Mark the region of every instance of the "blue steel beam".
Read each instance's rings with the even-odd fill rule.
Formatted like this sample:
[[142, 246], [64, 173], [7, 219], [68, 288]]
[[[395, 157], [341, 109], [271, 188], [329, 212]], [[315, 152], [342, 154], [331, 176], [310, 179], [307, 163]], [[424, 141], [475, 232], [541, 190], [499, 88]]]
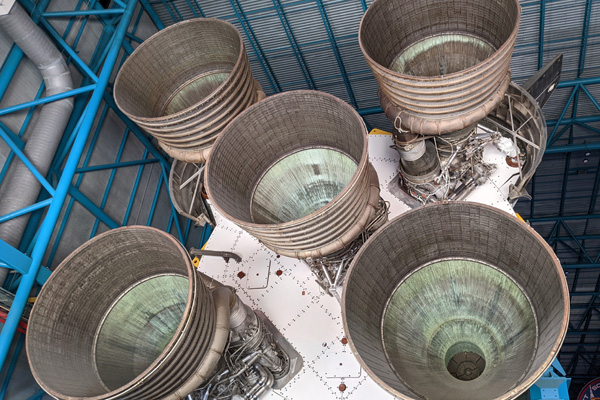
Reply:
[[583, 90], [586, 95], [596, 108], [599, 112], [600, 110], [600, 106], [596, 100], [584, 85], [580, 85], [581, 90]]
[[[55, 158], [51, 166], [50, 171], [57, 171], [62, 165], [66, 157], [74, 139], [75, 134], [78, 130], [77, 124], [80, 123], [80, 118], [84, 110], [88, 100], [87, 94], [84, 96], [76, 96], [75, 98], [73, 111], [65, 132], [70, 132], [73, 134], [63, 136], [57, 152], [59, 156]], [[111, 26], [105, 26], [103, 29], [90, 61], [90, 68], [96, 76], [104, 60], [103, 55], [109, 48], [109, 40], [114, 34], [114, 28]], [[74, 43], [76, 47], [84, 31], [88, 19], [84, 18]], [[82, 86], [88, 85], [92, 78], [85, 76], [82, 82]], [[100, 7], [95, 0], [90, 5], [94, 7]], [[69, 34], [68, 28], [65, 32], [64, 37]], [[81, 7], [79, 3], [77, 8]], [[75, 19], [71, 19], [71, 23]]]
[[49, 96], [36, 100], [31, 101], [8, 107], [4, 108], [0, 110], [0, 116], [6, 115], [18, 111], [34, 107], [51, 102], [63, 99], [68, 97], [75, 96], [79, 94], [93, 91], [96, 87], [96, 85], [89, 85], [64, 92], [54, 95]]
[[163, 176], [162, 173], [159, 177], [151, 206], [146, 225], [150, 226], [152, 223], [154, 216], [156, 207], [162, 186], [163, 182]]
[[538, 52], [538, 65], [537, 70], [541, 69], [544, 65], [544, 47], [545, 25], [546, 4], [546, 0], [541, 0], [540, 5], [539, 27], [538, 44], [539, 47]]
[[42, 209], [51, 204], [52, 200], [50, 198], [45, 200], [41, 201], [31, 205], [12, 212], [11, 213], [0, 216], [0, 223], [2, 223], [12, 219], [32, 212], [37, 210]]
[[54, 194], [54, 189], [41, 174], [37, 169], [31, 162], [19, 147], [13, 142], [5, 131], [0, 127], [0, 136], [8, 145], [11, 149], [19, 158], [26, 166], [29, 170], [48, 192], [52, 195]]
[[[127, 225], [129, 220], [134, 201], [136, 196], [144, 169], [144, 165], [140, 165], [136, 177], [132, 191], [126, 210], [124, 217], [122, 221], [122, 225]], [[148, 149], [145, 149], [142, 159], [146, 159], [149, 153]]]
[[126, 34], [127, 38], [133, 41], [140, 43], [144, 42], [143, 41], [142, 39], [132, 34], [128, 33]]
[[43, 389], [39, 389], [39, 391], [35, 394], [26, 400], [41, 400], [46, 394], [44, 390]]
[[[114, 30], [113, 26], [105, 26], [101, 37], [94, 53], [96, 55], [100, 54], [100, 57], [92, 57], [92, 60], [97, 60], [94, 64], [90, 63], [95, 72], [101, 65], [99, 61], [103, 59], [104, 55], [112, 42], [108, 37], [113, 38]], [[47, 261], [51, 263], [57, 251], [59, 243], [66, 226], [73, 205], [74, 199], [70, 198], [66, 211], [55, 239], [55, 241]], [[87, 154], [83, 164], [83, 168], [76, 170], [76, 174], [88, 170], [87, 165], [89, 161], [101, 128], [104, 120], [109, 109], [107, 104], [106, 104], [99, 119], [100, 121], [98, 124]], [[94, 166], [89, 168], [90, 171], [95, 170], [110, 169], [114, 168], [139, 164], [139, 162], [128, 162], [101, 166]], [[60, 157], [55, 158], [56, 165], [60, 166], [75, 136], [74, 134], [65, 142], [64, 140], [63, 153]], [[133, 29], [131, 35], [135, 34], [140, 19], [142, 15], [142, 11], [140, 11], [133, 25]], [[99, 208], [92, 204], [87, 208], [93, 215]], [[82, 175], [80, 175], [74, 187], [78, 188], [82, 180]], [[96, 217], [105, 219], [108, 217], [101, 213]], [[147, 146], [153, 146], [146, 141], [142, 143]], [[113, 98], [105, 94], [105, 100]], [[114, 222], [108, 219], [109, 227]], [[130, 45], [125, 41], [123, 41], [123, 46]], [[165, 162], [163, 158], [159, 155], [160, 161]], [[92, 231], [95, 232], [97, 220]], [[106, 49], [99, 52], [98, 49]], [[141, 161], [142, 164], [148, 161]], [[114, 176], [114, 172], [110, 176]], [[110, 189], [110, 181], [108, 187]]]
[[[588, 209], [588, 213], [592, 214], [595, 208], [599, 189], [600, 185], [600, 164], [596, 169], [596, 176], [594, 184], [592, 191], [590, 202]], [[585, 225], [582, 236], [574, 236], [586, 254], [587, 255], [585, 248], [586, 244], [586, 240], [595, 240], [594, 235], [588, 235], [588, 231], [590, 227], [590, 219], [585, 219]], [[586, 310], [586, 315], [589, 313], [592, 306], [596, 301], [597, 297], [595, 297], [589, 301], [588, 306]], [[587, 257], [591, 264], [595, 264], [597, 265], [600, 258], [600, 250], [595, 260], [591, 260]], [[579, 274], [580, 269], [575, 272]], [[600, 278], [597, 284], [600, 285]], [[564, 221], [562, 223], [566, 225]], [[577, 261], [581, 261], [581, 257], [580, 259]]]
[[149, 164], [161, 161], [155, 158], [151, 159], [145, 159], [133, 161], [121, 162], [110, 164], [98, 165], [79, 168], [74, 173], [82, 173], [120, 168], [134, 166], [138, 166], [144, 164]]
[[116, 8], [112, 9], [92, 10], [61, 11], [46, 12], [42, 13], [42, 17], [47, 18], [59, 18], [81, 16], [91, 16], [114, 15], [120, 15], [123, 13], [123, 9]]
[[23, 57], [23, 53], [21, 49], [17, 46], [13, 44], [9, 52], [7, 57], [6, 57], [0, 70], [0, 100], [2, 99], [7, 90], [12, 78], [17, 70], [18, 67]]
[[193, 6], [190, 0], [186, 0], [186, 2], [189, 8], [193, 14], [194, 17], [197, 18], [201, 16], [196, 12], [196, 11]]
[[322, 0], [315, 0], [318, 6], [319, 11], [327, 32], [331, 45], [333, 51], [339, 68], [350, 100], [350, 104], [355, 108], [358, 108], [357, 102], [350, 82], [348, 76], [337, 42], [330, 22], [326, 12], [325, 7]]
[[162, 5], [168, 12], [170, 17], [171, 17], [171, 22], [174, 23], [178, 22], [177, 18], [175, 16], [172, 12], [170, 8], [167, 4], [165, 0], [159, 0], [159, 1]]
[[[173, 22], [178, 22], [183, 21], [183, 17], [176, 6], [174, 5], [172, 1], [161, 0], [161, 1], [167, 9], [172, 17], [173, 18]], [[178, 17], [174, 17], [173, 12], [172, 14], [171, 8], [174, 10]]]
[[[25, 146], [25, 143], [20, 136], [11, 131], [5, 124], [0, 121], [0, 129], [6, 133], [12, 143], [13, 143], [21, 150], [23, 150]], [[0, 179], [0, 183], [2, 181], [1, 177]]]
[[535, 215], [535, 204], [536, 202], [534, 201], [536, 194], [536, 190], [537, 184], [536, 186], [537, 180], [537, 174], [534, 174], [532, 178], [531, 185], [531, 200], [528, 202], [530, 203], [529, 216], [531, 217]]
[[[31, 229], [36, 228], [42, 215], [41, 209], [39, 212], [34, 212], [28, 223], [28, 227], [22, 237], [26, 240], [30, 239], [32, 235]], [[15, 154], [12, 150], [8, 156], [0, 173], [0, 183], [2, 182], [15, 155]], [[34, 112], [34, 108], [30, 108], [20, 130], [18, 136], [22, 138], [30, 122]], [[46, 200], [50, 195], [48, 192], [42, 191], [37, 202]], [[44, 88], [43, 82], [37, 93], [35, 98], [38, 99], [42, 96]], [[53, 171], [51, 167], [49, 171]], [[23, 239], [20, 243], [24, 243]], [[4, 127], [3, 123], [1, 127]]]
[[566, 118], [559, 122], [558, 120], [553, 120], [547, 121], [547, 126], [550, 127], [558, 125], [567, 125], [576, 123], [577, 124], [582, 124], [600, 121], [600, 115], [592, 115], [588, 116], [582, 116], [575, 118], [577, 119]]
[[547, 222], [564, 221], [577, 220], [596, 219], [600, 219], [600, 214], [580, 214], [582, 215], [554, 216], [540, 217], [536, 217], [528, 218], [529, 223]]
[[579, 248], [585, 257], [590, 263], [594, 262], [591, 257], [583, 246], [580, 241], [575, 239], [576, 237], [575, 235], [569, 227], [564, 221], [561, 221], [562, 228], [563, 227], [564, 227], [568, 234], [572, 237]]
[[585, 320], [589, 320], [590, 312], [592, 310], [597, 299], [597, 296], [592, 296], [592, 299], [589, 301], [587, 306], [577, 326], [577, 329], [581, 329], [582, 325], [587, 321]]
[[228, 0], [241, 26], [268, 80], [273, 92], [281, 92], [281, 87], [260, 45], [240, 4], [239, 0]]
[[[74, 108], [67, 126], [64, 132], [71, 132], [71, 135], [64, 135], [60, 143], [52, 164], [49, 170], [49, 177], [55, 177], [59, 174], [58, 170], [61, 167], [78, 130], [80, 125], [83, 112], [87, 103], [87, 93], [82, 96], [75, 96]], [[92, 55], [90, 63], [90, 68], [96, 75], [104, 60], [102, 58], [103, 49], [108, 47], [108, 40], [107, 36], [114, 34], [114, 28], [111, 26], [106, 26], [101, 18], [100, 21], [104, 26], [103, 30]], [[35, 239], [39, 233], [38, 229], [39, 223], [43, 215], [41, 211], [33, 213], [29, 219], [27, 228], [20, 243], [19, 250], [30, 253]], [[63, 231], [70, 214], [74, 199], [70, 199], [61, 226], [56, 237], [56, 242], [47, 261], [51, 264]], [[72, 45], [73, 49], [77, 48], [89, 18], [85, 16], [79, 26], [79, 30]], [[34, 3], [26, 1], [25, 5], [29, 12], [36, 16], [40, 17], [41, 13], [35, 7]], [[71, 18], [63, 34], [63, 39], [69, 35], [74, 24], [75, 18]], [[38, 199], [38, 203], [47, 200], [48, 195], [42, 191]], [[90, 77], [85, 76], [82, 82], [82, 86], [86, 86], [91, 81]], [[93, 0], [87, 5], [91, 8], [95, 8], [99, 7], [96, 0]], [[81, 7], [84, 0], [79, 0], [75, 8], [78, 11]], [[72, 60], [69, 56], [67, 63]]]
[[116, 222], [109, 216], [98, 206], [86, 196], [78, 189], [71, 185], [68, 189], [68, 194], [70, 195], [78, 202], [92, 213], [97, 218], [111, 229], [115, 229], [121, 226]]
[[589, 269], [600, 269], [600, 263], [583, 264], [579, 263], [577, 264], [562, 264], [563, 269], [568, 270]]
[[[557, 122], [552, 131], [548, 136], [547, 143], [548, 146], [552, 145], [556, 140], [560, 138], [561, 135], [556, 135], [558, 127], [562, 125], [561, 123], [565, 116], [571, 103], [572, 103], [576, 95], [579, 91], [579, 84], [571, 89], [571, 93], [563, 108], [563, 109], [557, 121]], [[572, 115], [573, 120], [574, 115]]]
[[600, 335], [600, 330], [568, 330], [567, 335], [568, 336], [576, 336], [587, 335], [596, 336]]
[[[53, 245], [47, 260], [48, 264], [52, 265], [56, 253], [61, 239], [71, 214], [71, 211], [74, 205], [75, 200], [72, 196], [68, 202]], [[95, 147], [100, 131], [101, 125], [98, 125], [96, 128], [89, 145], [88, 150], [83, 162], [84, 168], [88, 164], [91, 158], [93, 150]], [[108, 111], [108, 106], [105, 105], [100, 115], [100, 121], [105, 118]], [[77, 189], [81, 185], [84, 175], [79, 175], [74, 185]], [[74, 140], [77, 136], [78, 128], [76, 130], [71, 136]], [[71, 146], [70, 143], [69, 146], [64, 149], [66, 153]], [[39, 230], [37, 230], [35, 235], [39, 235]], [[35, 224], [37, 228], [39, 222]], [[42, 218], [39, 214], [38, 218]], [[80, 117], [83, 119], [84, 115]], [[33, 250], [28, 250], [29, 252]]]
[[[566, 203], [566, 196], [568, 185], [569, 176], [568, 172], [570, 167], [571, 159], [571, 153], [567, 152], [565, 157], [566, 159], [562, 179], [562, 185], [559, 210], [559, 216], [563, 216]], [[577, 115], [578, 104], [579, 98], [579, 88], [582, 86], [578, 86], [573, 89], [575, 96], [573, 100], [572, 117], [574, 119]], [[556, 233], [559, 237], [561, 228], [565, 228], [572, 236], [573, 234], [563, 220], [557, 224], [558, 228]], [[571, 145], [573, 141], [573, 130], [572, 125], [569, 134], [568, 145]], [[564, 117], [564, 114], [569, 105], [570, 101], [568, 101], [560, 117]], [[548, 140], [548, 144], [553, 143], [550, 137]], [[577, 289], [575, 284], [572, 288], [573, 291]], [[558, 124], [552, 134], [553, 135], [558, 126]], [[562, 244], [569, 248], [571, 248], [564, 243]], [[559, 138], [559, 134], [555, 140]], [[557, 242], [555, 245], [555, 252], [556, 248]]]
[[[113, 182], [116, 175], [117, 169], [112, 169], [107, 183], [105, 189], [103, 197], [99, 206], [100, 210], [104, 211]], [[122, 139], [118, 150], [115, 159], [115, 163], [119, 163], [121, 160], [130, 131], [126, 129]], [[91, 231], [90, 238], [95, 237], [100, 222], [100, 218], [96, 217], [96, 221], [95, 221]], [[119, 224], [115, 223], [117, 226]]]
[[596, 134], [592, 136], [584, 137], [579, 137], [578, 140], [586, 140], [590, 139], [594, 140], [598, 138], [598, 136], [595, 135], [599, 135], [600, 135], [600, 129], [591, 126], [585, 123], [579, 122], [575, 122], [574, 124], [579, 126]]
[[578, 67], [577, 74], [578, 79], [583, 73], [585, 68], [585, 64], [588, 42], [591, 15], [592, 11], [592, 0], [586, 0], [586, 4], [583, 23], [580, 50]]
[[[172, 202], [169, 201], [171, 209], [171, 216], [175, 224], [179, 240], [183, 243], [185, 243], [178, 217], [178, 214]], [[163, 180], [165, 184], [164, 187], [170, 199], [169, 186], [168, 188], [169, 174], [170, 166], [165, 167], [164, 163], [159, 165], [161, 166]], [[160, 185], [157, 189], [158, 193], [160, 190]], [[170, 228], [166, 231], [170, 232]], [[171, 221], [169, 221], [170, 226]]]
[[297, 41], [287, 18], [284, 11], [280, 0], [272, 0], [276, 11], [293, 51], [295, 57], [301, 69], [302, 73], [305, 78], [306, 83], [309, 89], [316, 89], [316, 86], [307, 64], [301, 51]]
[[31, 259], [0, 239], [0, 263], [8, 265], [13, 269], [22, 274], [26, 274], [30, 271], [31, 263]]
[[21, 334], [18, 340], [10, 363], [3, 382], [2, 389], [0, 391], [0, 400], [4, 400], [5, 398], [9, 383], [15, 370], [23, 346], [25, 342], [25, 335]]
[[140, 3], [151, 19], [159, 31], [165, 28], [164, 24], [152, 6], [148, 1], [149, 0], [140, 0]]
[[[572, 328], [572, 324], [569, 324], [570, 328], [569, 331], [575, 331], [586, 332], [581, 334], [579, 342], [581, 344], [585, 344], [585, 340], [589, 331], [590, 323], [591, 325], [592, 315], [589, 311], [591, 309], [597, 298], [597, 295], [592, 295], [592, 298], [590, 299], [586, 313], [582, 318], [576, 329]], [[571, 371], [575, 371], [576, 364], [581, 357], [586, 361], [581, 354], [577, 358], [572, 361], [573, 366]], [[596, 281], [595, 289], [595, 293], [598, 293], [600, 289], [600, 274]], [[573, 298], [573, 294], [571, 294], [571, 299]], [[580, 328], [583, 323], [583, 329]], [[579, 292], [584, 293], [586, 292]], [[574, 293], [580, 293], [576, 292]]]
[[201, 18], [202, 17], [206, 17], [205, 13], [204, 12], [200, 6], [198, 2], [198, 0], [193, 0], [200, 13]]
[[[578, 240], [576, 241], [589, 240], [600, 240], [600, 235], [596, 234], [585, 234], [583, 235], [565, 236], [550, 238], [548, 237], [547, 241], [558, 240], [567, 241], [571, 241]], [[585, 220], [588, 221], [590, 220]]]
[[126, 32], [137, 2], [133, 0], [129, 1], [115, 33], [115, 39], [112, 43], [98, 81], [97, 87], [92, 95], [77, 137], [74, 142], [72, 150], [67, 160], [52, 203], [49, 207], [31, 256], [32, 260], [29, 272], [23, 276], [0, 336], [0, 369], [4, 365], [13, 338], [28, 298], [33, 287], [46, 250], [70, 187], [80, 157], [84, 150], [88, 135], [91, 129], [104, 92], [108, 84]]
[[[0, 264], [4, 267], [8, 267], [15, 270], [21, 274], [25, 274], [29, 273], [32, 259], [0, 239]], [[39, 271], [36, 277], [37, 283], [43, 285], [50, 275], [51, 271], [42, 266]]]

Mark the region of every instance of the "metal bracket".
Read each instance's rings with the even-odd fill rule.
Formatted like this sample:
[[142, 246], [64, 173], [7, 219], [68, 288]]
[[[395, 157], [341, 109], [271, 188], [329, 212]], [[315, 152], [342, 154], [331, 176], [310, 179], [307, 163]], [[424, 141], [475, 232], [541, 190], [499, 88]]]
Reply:
[[190, 254], [194, 256], [209, 256], [222, 257], [227, 263], [231, 259], [235, 260], [239, 264], [243, 259], [237, 254], [232, 252], [222, 251], [203, 250], [194, 248], [190, 248]]
[[558, 55], [551, 61], [531, 76], [522, 86], [522, 87], [532, 95], [541, 107], [543, 107], [558, 84], [560, 80], [562, 67], [563, 55], [562, 53]]
[[15, 2], [15, 0], [0, 0], [0, 15], [7, 15], [10, 11]]
[[[16, 270], [18, 272], [23, 275], [27, 274], [29, 271], [30, 265], [32, 261], [31, 258], [20, 252], [4, 241], [0, 239], [0, 267], [3, 267]], [[42, 266], [41, 267], [36, 278], [37, 284], [43, 285], [50, 275], [52, 271]]]

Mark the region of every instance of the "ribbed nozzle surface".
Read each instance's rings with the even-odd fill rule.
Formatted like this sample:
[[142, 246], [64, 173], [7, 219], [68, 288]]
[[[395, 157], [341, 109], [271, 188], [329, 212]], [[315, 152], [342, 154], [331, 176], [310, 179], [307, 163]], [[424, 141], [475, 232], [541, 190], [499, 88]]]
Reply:
[[336, 97], [318, 91], [292, 91], [269, 97], [245, 111], [228, 126], [217, 141], [206, 167], [206, 181], [209, 197], [220, 212], [263, 242], [266, 246], [281, 254], [299, 258], [316, 257], [338, 250], [357, 236], [370, 220], [379, 199], [379, 189], [376, 174], [368, 162], [366, 127], [358, 114], [348, 105]]
[[386, 110], [388, 116], [397, 115], [397, 125], [414, 133], [427, 134], [440, 134], [460, 130], [483, 118], [500, 102], [510, 81], [510, 60], [516, 39], [520, 17], [520, 7], [517, 0], [484, 1], [472, 0], [376, 0], [369, 8], [363, 17], [359, 30], [359, 41], [362, 51], [380, 86], [380, 96], [387, 98], [396, 110]]
[[141, 44], [129, 57], [122, 67], [115, 81], [114, 96], [119, 109], [137, 124], [158, 139], [161, 146], [174, 158], [188, 162], [203, 162], [209, 154], [209, 150], [217, 136], [232, 119], [259, 99], [260, 86], [253, 78], [248, 59], [241, 37], [233, 25], [221, 20], [199, 18], [180, 22], [160, 31]]
[[163, 232], [149, 227], [126, 227], [107, 232], [85, 243], [64, 260], [47, 281], [37, 299], [29, 322], [26, 346], [31, 369], [36, 380], [46, 392], [59, 399], [158, 399], [172, 395], [194, 376], [211, 346], [215, 330], [215, 302], [193, 267], [188, 255], [174, 238]]
[[544, 240], [529, 227], [512, 216], [491, 207], [473, 203], [453, 202], [422, 206], [398, 217], [375, 233], [358, 252], [346, 276], [342, 308], [345, 331], [361, 364], [374, 379], [395, 396], [404, 399], [513, 399], [538, 380], [555, 358], [566, 334], [569, 314], [569, 297], [564, 273], [558, 260]]

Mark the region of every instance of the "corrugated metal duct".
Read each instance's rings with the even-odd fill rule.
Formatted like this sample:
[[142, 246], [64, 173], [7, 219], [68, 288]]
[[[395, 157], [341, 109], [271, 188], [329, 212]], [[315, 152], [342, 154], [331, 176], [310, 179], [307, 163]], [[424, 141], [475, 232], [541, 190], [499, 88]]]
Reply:
[[[44, 80], [46, 96], [56, 95], [72, 89], [71, 75], [62, 56], [42, 30], [35, 24], [19, 4], [15, 3], [8, 14], [0, 16], [0, 26], [38, 68]], [[73, 101], [70, 97], [46, 104], [42, 108], [24, 149], [26, 155], [43, 177], [47, 174], [59, 143], [69, 119], [73, 106]], [[20, 160], [13, 161], [3, 182], [0, 192], [0, 215], [5, 215], [35, 203], [42, 185]], [[29, 220], [29, 213], [0, 224], [0, 238], [14, 247], [18, 247]], [[0, 286], [4, 281], [8, 273], [8, 269], [0, 268]]]

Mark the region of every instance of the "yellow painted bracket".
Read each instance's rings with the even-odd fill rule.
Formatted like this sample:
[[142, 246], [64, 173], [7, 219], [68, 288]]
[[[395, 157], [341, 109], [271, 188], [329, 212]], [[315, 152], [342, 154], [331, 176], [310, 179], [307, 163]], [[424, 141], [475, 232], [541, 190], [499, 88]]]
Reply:
[[373, 129], [368, 133], [371, 135], [392, 135], [392, 133], [383, 130], [377, 129]]
[[521, 217], [519, 213], [515, 213], [516, 217], [523, 222], [526, 223], [526, 221]]

